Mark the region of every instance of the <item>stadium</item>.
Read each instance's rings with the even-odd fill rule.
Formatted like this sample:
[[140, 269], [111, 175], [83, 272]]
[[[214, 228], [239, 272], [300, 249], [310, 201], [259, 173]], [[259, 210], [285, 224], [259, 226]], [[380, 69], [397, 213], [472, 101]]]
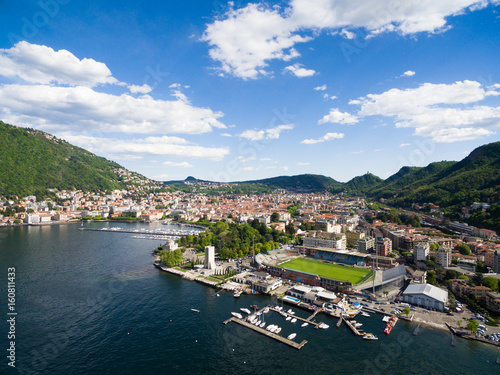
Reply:
[[255, 259], [258, 265], [273, 276], [312, 286], [320, 286], [329, 290], [347, 292], [358, 290], [381, 290], [390, 284], [396, 287], [401, 286], [406, 272], [403, 265], [385, 269], [376, 270], [374, 275], [372, 268], [373, 259], [367, 254], [347, 251], [315, 251], [305, 256], [301, 250], [280, 249], [271, 251], [266, 254], [258, 254]]

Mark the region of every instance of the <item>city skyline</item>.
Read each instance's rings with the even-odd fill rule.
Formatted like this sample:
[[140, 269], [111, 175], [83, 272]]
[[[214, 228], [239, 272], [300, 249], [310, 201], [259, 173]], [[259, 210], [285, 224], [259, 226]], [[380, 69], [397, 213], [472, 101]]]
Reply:
[[499, 140], [500, 114], [499, 52], [494, 39], [499, 33], [499, 1], [406, 2], [400, 5], [385, 0], [369, 6], [363, 1], [316, 1], [294, 0], [275, 3], [190, 1], [181, 3], [145, 4], [88, 1], [84, 4], [52, 0], [27, 4], [0, 4], [0, 12], [11, 15], [0, 27], [0, 119], [13, 125], [41, 129], [156, 180], [178, 180], [190, 175], [200, 179], [225, 182], [309, 173], [322, 174], [344, 182], [368, 171], [386, 179], [404, 165], [421, 166], [440, 160], [460, 160], [478, 146]]

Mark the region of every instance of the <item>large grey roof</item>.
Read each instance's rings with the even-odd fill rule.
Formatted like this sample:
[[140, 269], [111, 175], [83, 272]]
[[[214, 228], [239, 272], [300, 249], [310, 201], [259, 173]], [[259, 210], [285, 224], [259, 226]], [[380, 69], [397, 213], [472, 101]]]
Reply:
[[447, 302], [448, 295], [447, 291], [429, 284], [410, 284], [407, 288], [403, 293], [404, 295], [413, 294], [423, 294], [427, 296], [445, 303]]

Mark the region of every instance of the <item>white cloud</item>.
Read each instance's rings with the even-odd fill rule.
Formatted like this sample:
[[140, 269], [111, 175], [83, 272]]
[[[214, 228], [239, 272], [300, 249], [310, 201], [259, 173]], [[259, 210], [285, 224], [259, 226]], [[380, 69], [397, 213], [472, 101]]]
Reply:
[[263, 161], [270, 161], [273, 159], [269, 158], [261, 158], [258, 160]]
[[175, 163], [177, 162], [165, 161], [167, 162], [163, 162], [162, 164], [167, 166], [183, 168], [192, 168], [193, 166], [193, 165], [187, 162], [183, 162]]
[[224, 137], [232, 137], [232, 135], [228, 133], [221, 133], [220, 135]]
[[400, 76], [409, 77], [414, 76], [416, 73], [413, 71], [409, 70], [405, 72]]
[[148, 137], [141, 139], [120, 139], [66, 134], [62, 134], [60, 137], [75, 145], [79, 146], [97, 154], [120, 158], [131, 156], [135, 158], [140, 158], [147, 155], [158, 155], [199, 158], [215, 160], [220, 160], [225, 156], [229, 154], [229, 149], [225, 148], [204, 147], [191, 144], [184, 139], [177, 137], [159, 136], [161, 137]]
[[255, 167], [254, 167], [248, 166], [250, 167], [245, 167], [241, 169], [244, 171], [254, 171], [255, 169]]
[[[391, 0], [372, 1], [368, 7], [365, 0], [289, 0], [285, 7], [251, 3], [239, 9], [234, 9], [232, 4], [230, 10], [207, 26], [201, 39], [210, 45], [210, 57], [221, 64], [221, 73], [245, 79], [253, 79], [270, 74], [266, 69], [270, 61], [275, 60], [288, 61], [299, 56], [294, 45], [312, 40], [321, 30], [329, 30], [349, 38], [356, 36], [346, 29], [365, 28], [369, 38], [388, 32], [396, 32], [403, 35], [411, 35], [422, 32], [433, 33], [446, 31], [450, 26], [446, 23], [449, 17], [460, 14], [467, 10], [474, 11], [488, 5], [488, 0], [407, 0], [403, 2], [395, 2]], [[490, 0], [492, 4], [498, 0]]]
[[318, 86], [314, 88], [314, 90], [319, 91], [325, 91], [327, 89], [327, 85], [325, 83], [324, 85]]
[[316, 72], [315, 70], [302, 68], [302, 64], [296, 64], [285, 67], [284, 70], [290, 72], [296, 76], [300, 78], [313, 76]]
[[248, 163], [250, 161], [255, 161], [256, 159], [256, 157], [250, 157], [244, 158], [246, 157], [239, 155], [241, 156], [236, 157], [235, 160], [241, 163]]
[[152, 91], [152, 89], [149, 85], [145, 84], [141, 86], [137, 85], [129, 85], [128, 87], [131, 93], [137, 93], [146, 94]]
[[283, 170], [286, 171], [290, 170], [289, 169], [289, 167], [287, 166], [283, 166]]
[[331, 96], [330, 99], [333, 100], [337, 99], [337, 96]]
[[286, 130], [290, 130], [294, 128], [294, 124], [290, 124], [286, 125], [280, 125], [274, 128], [270, 128], [265, 130], [250, 129], [245, 131], [238, 135], [241, 139], [242, 138], [248, 139], [254, 141], [265, 139], [278, 139], [282, 131]]
[[346, 112], [342, 112], [337, 108], [331, 108], [329, 114], [324, 116], [321, 120], [318, 121], [318, 124], [332, 123], [349, 124], [353, 124], [358, 123], [359, 120], [358, 120], [357, 116], [352, 115]]
[[324, 99], [328, 99], [329, 97], [330, 96], [326, 93], [324, 93], [323, 96]]
[[169, 85], [169, 88], [174, 88], [176, 89], [181, 87], [181, 84], [179, 83], [171, 83], [173, 84]]
[[0, 109], [8, 113], [8, 117], [11, 122], [18, 125], [27, 124], [51, 132], [58, 132], [71, 130], [77, 132], [91, 131], [152, 134], [161, 134], [170, 133], [199, 134], [209, 132], [214, 128], [226, 128], [218, 119], [224, 115], [220, 112], [215, 112], [208, 108], [195, 107], [185, 100], [156, 100], [147, 95], [136, 97], [127, 94], [117, 95], [97, 92], [88, 87], [58, 87], [42, 85], [23, 85], [13, 84], [0, 86]]
[[403, 143], [398, 146], [401, 148], [405, 147], [410, 146], [410, 143]]
[[300, 166], [307, 166], [311, 164], [312, 163], [306, 162], [299, 162], [295, 165]]
[[80, 60], [70, 52], [66, 50], [55, 51], [49, 47], [41, 45], [31, 44], [25, 41], [21, 41], [13, 47], [9, 49], [0, 49], [0, 76], [15, 79], [20, 79], [26, 82], [34, 84], [48, 84], [55, 83], [64, 85], [93, 87], [99, 84], [121, 84], [112, 76], [111, 72], [105, 64], [91, 59], [85, 58]]
[[360, 151], [352, 151], [351, 154], [360, 154], [364, 152], [363, 150], [358, 150]]
[[341, 35], [348, 39], [352, 39], [351, 40], [356, 38], [356, 34], [345, 29], [343, 29], [340, 31], [340, 35]]
[[306, 139], [301, 142], [303, 144], [312, 144], [321, 143], [327, 141], [329, 141], [335, 139], [339, 139], [344, 138], [344, 134], [342, 133], [327, 133], [322, 137], [318, 139]]
[[414, 135], [432, 138], [435, 142], [454, 142], [460, 140], [469, 140], [493, 134], [493, 129], [500, 129], [500, 107], [487, 106], [475, 104], [487, 97], [500, 95], [498, 91], [490, 90], [485, 90], [479, 82], [466, 80], [448, 84], [437, 84], [425, 83], [416, 88], [403, 90], [397, 89], [392, 89], [380, 94], [371, 94], [350, 102], [362, 106], [357, 117], [376, 116], [394, 117], [396, 127], [411, 127], [415, 129]]

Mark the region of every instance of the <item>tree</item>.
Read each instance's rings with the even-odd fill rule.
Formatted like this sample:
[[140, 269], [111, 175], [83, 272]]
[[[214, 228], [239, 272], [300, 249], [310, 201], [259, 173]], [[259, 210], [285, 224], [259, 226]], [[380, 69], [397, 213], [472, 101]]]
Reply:
[[467, 329], [468, 329], [472, 332], [477, 332], [479, 325], [477, 321], [473, 319], [471, 319], [467, 325]]
[[403, 312], [407, 317], [411, 312], [411, 311], [409, 307], [405, 307], [403, 311]]
[[461, 320], [457, 320], [457, 325], [460, 327], [462, 325], [462, 321]]
[[452, 279], [456, 279], [457, 277], [457, 271], [449, 269], [449, 270], [446, 271], [445, 275], [445, 279], [447, 280]]
[[434, 271], [431, 270], [427, 272], [427, 283], [434, 285], [438, 284], [437, 283], [436, 274]]
[[465, 244], [462, 244], [458, 246], [457, 249], [458, 250], [460, 254], [465, 255], [471, 255], [471, 250], [469, 246]]
[[488, 276], [484, 278], [483, 285], [490, 288], [491, 289], [496, 292], [499, 290], [498, 278], [497, 280], [496, 278], [491, 276]]
[[438, 250], [439, 248], [439, 244], [437, 243], [431, 243], [430, 246], [430, 251], [433, 251], [434, 252]]
[[479, 272], [475, 272], [477, 273], [472, 277], [472, 282], [478, 286], [479, 286], [483, 285], [484, 279], [483, 273]]
[[274, 212], [271, 216], [271, 217], [270, 221], [274, 223], [279, 222], [280, 218], [279, 214], [276, 212]]

